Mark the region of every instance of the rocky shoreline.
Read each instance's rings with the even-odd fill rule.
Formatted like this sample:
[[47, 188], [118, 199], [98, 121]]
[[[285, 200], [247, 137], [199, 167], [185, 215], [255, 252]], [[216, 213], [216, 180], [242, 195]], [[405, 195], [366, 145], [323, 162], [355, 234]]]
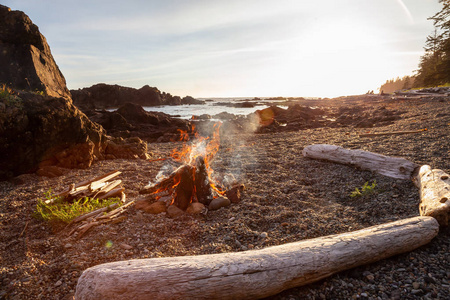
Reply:
[[[0, 299], [73, 299], [78, 279], [85, 269], [103, 263], [121, 260], [234, 252], [256, 249], [333, 234], [343, 233], [418, 215], [419, 194], [414, 185], [409, 180], [396, 180], [351, 167], [304, 158], [301, 151], [308, 145], [324, 143], [400, 157], [450, 172], [449, 148], [450, 114], [448, 88], [406, 92], [395, 95], [366, 95], [315, 100], [289, 99], [289, 109], [272, 106], [247, 116], [220, 115], [223, 121], [219, 131], [221, 142], [210, 165], [217, 176], [233, 178], [246, 187], [239, 200], [227, 206], [194, 214], [188, 212], [151, 214], [131, 205], [119, 219], [90, 228], [81, 238], [67, 234], [73, 224], [44, 221], [35, 217], [36, 204], [48, 194], [61, 192], [76, 183], [119, 170], [121, 182], [129, 205], [143, 198], [138, 192], [166, 168], [173, 150], [179, 149], [198, 133], [210, 140], [215, 124], [206, 117], [192, 122], [174, 118], [166, 114], [146, 112], [140, 105], [197, 103], [192, 97], [179, 98], [147, 86], [138, 90], [117, 86], [98, 85], [70, 93], [43, 35], [25, 14], [0, 5], [0, 64], [6, 68], [0, 69], [0, 147], [1, 157], [0, 186]], [[411, 252], [342, 272], [313, 284], [284, 291], [268, 299], [446, 299], [450, 293], [450, 232], [447, 226], [430, 243]], [[366, 184], [373, 186], [373, 193], [352, 197], [352, 193]], [[120, 107], [115, 113], [104, 109], [111, 106]], [[238, 105], [253, 105], [251, 100]]]
[[[303, 158], [301, 152], [306, 145], [320, 143], [336, 144], [351, 149], [360, 149], [408, 159], [419, 164], [429, 164], [448, 173], [450, 169], [448, 136], [450, 123], [449, 99], [445, 97], [395, 100], [374, 97], [368, 100], [363, 96], [340, 101], [323, 102], [323, 110], [344, 111], [350, 107], [366, 108], [370, 111], [398, 111], [393, 121], [376, 123], [371, 127], [358, 127], [356, 122], [346, 126], [309, 128], [286, 131], [275, 129], [257, 134], [235, 133], [223, 136], [220, 147], [212, 166], [216, 173], [231, 171], [246, 187], [240, 203], [200, 216], [185, 214], [177, 218], [169, 218], [164, 213], [155, 215], [130, 208], [122, 222], [100, 226], [91, 230], [80, 240], [68, 239], [61, 226], [49, 224], [32, 217], [36, 202], [50, 187], [56, 192], [66, 187], [68, 182], [76, 182], [117, 169], [123, 172], [121, 176], [129, 200], [138, 199], [140, 189], [153, 179], [164, 165], [165, 161], [127, 160], [120, 159], [98, 161], [88, 169], [67, 171], [64, 175], [52, 178], [40, 177], [33, 174], [20, 176], [13, 181], [0, 182], [0, 210], [3, 228], [0, 239], [1, 267], [0, 278], [2, 285], [0, 296], [6, 299], [72, 299], [78, 279], [84, 269], [102, 263], [126, 259], [194, 255], [241, 251], [256, 249], [327, 235], [351, 231], [382, 223], [418, 215], [419, 195], [412, 182], [392, 179], [346, 166]], [[450, 291], [450, 233], [448, 228], [441, 228], [439, 235], [430, 243], [412, 252], [403, 254], [369, 265], [345, 271], [313, 284], [285, 291], [269, 299], [446, 299]], [[181, 147], [180, 142], [148, 143], [148, 154], [154, 159], [167, 156], [174, 147]], [[377, 192], [364, 198], [351, 198], [350, 193], [367, 182], [376, 182]], [[424, 129], [428, 131], [414, 134], [359, 137], [365, 133]]]

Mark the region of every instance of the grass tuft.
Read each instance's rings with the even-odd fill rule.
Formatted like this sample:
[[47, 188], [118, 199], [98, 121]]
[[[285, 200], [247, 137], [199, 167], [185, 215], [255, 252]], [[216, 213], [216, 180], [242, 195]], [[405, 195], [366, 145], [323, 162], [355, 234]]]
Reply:
[[[119, 197], [100, 200], [93, 198], [85, 197], [70, 203], [59, 197], [55, 198], [50, 188], [48, 192], [44, 193], [45, 199], [39, 199], [34, 214], [36, 218], [46, 221], [61, 221], [65, 223], [70, 223], [74, 218], [91, 211], [108, 206], [114, 203], [122, 204]], [[52, 203], [48, 204], [44, 201], [54, 199]]]
[[361, 189], [355, 188], [355, 190], [351, 192], [350, 197], [354, 198], [355, 197], [363, 197], [374, 193], [377, 187], [376, 180], [374, 180], [372, 184], [369, 185], [369, 182], [365, 182]]

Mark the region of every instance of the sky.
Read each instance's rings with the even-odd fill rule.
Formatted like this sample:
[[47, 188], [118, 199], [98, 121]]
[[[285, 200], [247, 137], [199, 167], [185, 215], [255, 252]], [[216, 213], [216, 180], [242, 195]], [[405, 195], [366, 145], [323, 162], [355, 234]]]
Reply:
[[433, 33], [433, 23], [428, 18], [438, 12], [442, 6], [437, 0], [216, 0], [132, 0], [125, 1], [107, 0], [2, 0], [1, 4], [26, 13], [46, 38], [56, 62], [64, 75], [69, 89], [88, 87], [98, 83], [116, 84], [136, 88], [149, 85], [177, 96], [210, 97], [331, 97], [366, 93], [369, 89], [376, 91], [388, 79], [411, 74], [417, 69], [427, 35]]

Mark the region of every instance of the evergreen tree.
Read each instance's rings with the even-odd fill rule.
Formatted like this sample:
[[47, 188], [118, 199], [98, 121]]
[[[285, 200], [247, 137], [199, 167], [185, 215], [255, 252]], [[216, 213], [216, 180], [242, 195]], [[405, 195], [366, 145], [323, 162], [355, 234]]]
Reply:
[[435, 28], [433, 34], [428, 36], [424, 47], [425, 53], [421, 58], [415, 86], [429, 86], [442, 84], [450, 82], [450, 0], [439, 0], [439, 2], [443, 4], [443, 8], [428, 20], [433, 20]]

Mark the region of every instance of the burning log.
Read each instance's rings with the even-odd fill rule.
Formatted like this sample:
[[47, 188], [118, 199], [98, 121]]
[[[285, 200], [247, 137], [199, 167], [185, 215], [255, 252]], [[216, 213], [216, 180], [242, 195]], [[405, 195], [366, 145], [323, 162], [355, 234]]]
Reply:
[[173, 187], [176, 183], [175, 181], [177, 177], [180, 177], [182, 172], [185, 171], [182, 169], [186, 166], [182, 166], [178, 168], [168, 176], [160, 181], [153, 185], [150, 185], [145, 187], [138, 192], [141, 194], [151, 194], [158, 193], [160, 192], [169, 190], [169, 194]]
[[444, 226], [448, 225], [450, 216], [450, 176], [443, 171], [438, 169], [432, 169], [427, 165], [422, 165], [417, 174], [413, 179], [415, 185], [419, 188], [421, 201], [419, 207], [420, 215], [427, 216], [431, 216], [437, 219], [440, 225]]
[[169, 195], [172, 194], [173, 200], [173, 204], [185, 212], [190, 203], [197, 201], [207, 206], [208, 206], [219, 192], [213, 189], [214, 186], [209, 177], [204, 157], [202, 155], [195, 158], [194, 165], [182, 165], [169, 175], [167, 177], [153, 185], [146, 187], [140, 191], [140, 194], [156, 194], [166, 190]]
[[198, 201], [207, 207], [214, 198], [213, 192], [204, 159], [202, 156], [196, 157], [195, 166], [196, 166], [195, 173], [195, 185], [196, 193]]
[[390, 157], [379, 154], [366, 151], [346, 149], [335, 145], [320, 144], [306, 146], [303, 151], [303, 156], [315, 159], [321, 159], [343, 164], [356, 166], [364, 170], [369, 170], [392, 178], [410, 180], [414, 171], [419, 165], [402, 158]]
[[174, 204], [179, 208], [185, 211], [194, 196], [194, 168], [190, 166], [183, 166], [181, 169], [179, 182], [175, 190]]
[[86, 269], [78, 280], [75, 297], [79, 300], [98, 299], [256, 299], [276, 294], [286, 289], [311, 283], [341, 271], [377, 261], [394, 255], [410, 251], [430, 242], [438, 233], [439, 225], [433, 217], [415, 217], [412, 218], [375, 226], [354, 232], [328, 236], [263, 249], [240, 252], [193, 256], [140, 259], [102, 264]]

